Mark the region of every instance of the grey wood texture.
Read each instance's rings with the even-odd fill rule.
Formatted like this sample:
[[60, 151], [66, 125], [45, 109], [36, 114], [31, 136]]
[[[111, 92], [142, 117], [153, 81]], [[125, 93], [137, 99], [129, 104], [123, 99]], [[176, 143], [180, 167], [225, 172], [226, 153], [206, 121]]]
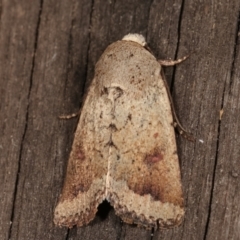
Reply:
[[194, 143], [186, 140], [177, 134], [177, 138], [186, 210], [184, 221], [179, 228], [155, 231], [152, 239], [217, 240], [240, 240], [240, 76], [239, 22], [240, 8], [240, 0], [196, 1], [173, 0], [165, 1], [128, 0], [124, 1], [116, 0], [60, 0], [9, 0], [0, 2], [0, 190], [0, 239], [28, 240], [35, 239], [82, 239], [86, 240], [101, 239], [151, 239], [151, 231], [122, 223], [111, 208], [105, 219], [97, 216], [89, 225], [81, 228], [68, 229], [55, 227], [53, 223], [53, 211], [62, 188], [67, 162], [77, 123], [77, 118], [66, 121], [58, 119], [58, 115], [73, 113], [79, 110], [83, 96], [94, 74], [94, 65], [106, 47], [130, 32], [143, 34], [156, 57], [160, 59], [179, 58], [191, 53], [190, 58], [178, 66], [165, 69], [166, 77], [171, 89], [177, 113], [182, 123], [197, 139]]

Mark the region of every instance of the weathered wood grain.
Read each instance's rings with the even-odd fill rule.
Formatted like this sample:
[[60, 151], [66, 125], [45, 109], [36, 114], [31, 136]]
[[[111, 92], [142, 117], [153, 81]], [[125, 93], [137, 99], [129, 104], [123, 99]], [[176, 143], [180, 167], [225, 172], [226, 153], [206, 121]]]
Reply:
[[23, 140], [26, 132], [28, 108], [29, 90], [31, 85], [31, 81], [33, 66], [33, 58], [35, 50], [36, 35], [36, 31], [38, 24], [38, 17], [40, 6], [39, 1], [34, 1], [30, 5], [24, 1], [6, 1], [0, 3], [1, 7], [0, 16], [0, 187], [1, 191], [0, 196], [0, 239], [9, 239], [12, 227], [12, 221], [15, 214], [14, 208], [17, 203], [16, 194], [18, 187], [18, 180], [20, 175], [25, 173], [20, 172], [21, 159], [21, 155], [23, 148]]
[[[78, 111], [84, 93], [94, 74], [94, 65], [106, 47], [112, 42], [122, 38], [126, 33], [135, 32], [145, 35], [155, 56], [162, 59], [181, 57], [192, 52], [189, 59], [180, 65], [166, 70], [167, 81], [171, 87], [177, 112], [182, 124], [193, 133], [196, 138], [195, 144], [178, 136], [178, 147], [181, 164], [183, 187], [185, 195], [186, 215], [183, 223], [179, 228], [155, 232], [153, 239], [190, 239], [224, 239], [240, 240], [240, 168], [239, 164], [240, 154], [240, 105], [239, 22], [240, 2], [236, 0], [230, 1], [156, 1], [84, 0], [16, 1], [10, 0], [0, 2], [0, 190], [0, 239], [127, 239], [151, 239], [152, 232], [122, 223], [109, 206], [104, 206], [103, 211], [107, 215], [103, 218], [98, 215], [87, 227], [68, 229], [55, 227], [53, 223], [53, 211], [62, 186], [77, 119], [65, 121], [57, 119], [59, 115]], [[222, 119], [219, 111], [223, 110]]]

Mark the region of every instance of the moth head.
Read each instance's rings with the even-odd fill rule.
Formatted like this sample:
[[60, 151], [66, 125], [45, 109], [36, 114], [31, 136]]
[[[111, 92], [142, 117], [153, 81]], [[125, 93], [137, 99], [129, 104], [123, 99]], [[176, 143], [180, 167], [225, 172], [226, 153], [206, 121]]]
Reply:
[[130, 33], [126, 35], [121, 39], [127, 41], [132, 41], [137, 43], [143, 46], [147, 46], [145, 45], [147, 44], [145, 39], [143, 35], [139, 34], [136, 34]]

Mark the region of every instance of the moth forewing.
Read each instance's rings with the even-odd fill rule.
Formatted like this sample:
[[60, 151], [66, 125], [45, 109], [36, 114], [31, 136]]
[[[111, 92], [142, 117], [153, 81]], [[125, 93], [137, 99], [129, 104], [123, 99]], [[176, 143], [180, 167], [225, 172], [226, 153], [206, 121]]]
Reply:
[[170, 228], [180, 224], [184, 214], [183, 198], [179, 166], [171, 108], [167, 92], [160, 73], [161, 66], [154, 56], [144, 47], [146, 43], [142, 35], [128, 34], [123, 40], [115, 42], [107, 47], [96, 65], [94, 77], [84, 103], [75, 136], [68, 164], [67, 173], [62, 193], [55, 211], [54, 221], [57, 225], [71, 227], [75, 225], [81, 226], [87, 224], [94, 218], [98, 206], [104, 199], [108, 200], [122, 220], [128, 223], [134, 223], [147, 228], [151, 227]]

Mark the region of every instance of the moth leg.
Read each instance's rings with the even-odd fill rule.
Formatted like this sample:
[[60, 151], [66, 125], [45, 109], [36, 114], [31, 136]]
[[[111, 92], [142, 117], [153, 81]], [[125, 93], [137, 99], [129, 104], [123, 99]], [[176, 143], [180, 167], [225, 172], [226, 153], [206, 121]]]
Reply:
[[159, 63], [163, 66], [173, 66], [182, 62], [186, 60], [190, 55], [186, 55], [188, 56], [185, 56], [182, 58], [175, 60], [167, 59], [169, 60], [158, 60]]
[[67, 115], [60, 115], [59, 118], [62, 119], [69, 119], [79, 116], [81, 111], [79, 110], [80, 111]]
[[[174, 120], [173, 126], [176, 127], [179, 133], [188, 140], [191, 141], [195, 141], [195, 139], [192, 135], [191, 133], [190, 133], [186, 130], [184, 128], [181, 124], [177, 116], [174, 106], [172, 98], [167, 82], [162, 68], [160, 73], [162, 78], [167, 91], [167, 93], [169, 98], [172, 111]], [[183, 62], [186, 58], [183, 60], [182, 60]]]

